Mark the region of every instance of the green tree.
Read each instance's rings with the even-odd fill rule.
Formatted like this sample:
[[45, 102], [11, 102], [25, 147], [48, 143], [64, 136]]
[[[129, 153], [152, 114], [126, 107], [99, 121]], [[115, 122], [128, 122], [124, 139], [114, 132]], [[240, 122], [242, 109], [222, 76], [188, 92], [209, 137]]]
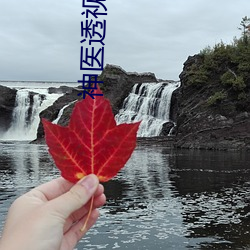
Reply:
[[249, 19], [246, 15], [245, 17], [243, 17], [241, 22], [240, 25], [242, 27], [238, 27], [238, 29], [242, 31], [242, 36], [245, 43], [249, 42], [248, 41], [248, 39], [250, 35], [250, 17]]
[[225, 99], [227, 98], [228, 94], [223, 90], [215, 93], [207, 99], [207, 105], [210, 106], [215, 106], [219, 104]]

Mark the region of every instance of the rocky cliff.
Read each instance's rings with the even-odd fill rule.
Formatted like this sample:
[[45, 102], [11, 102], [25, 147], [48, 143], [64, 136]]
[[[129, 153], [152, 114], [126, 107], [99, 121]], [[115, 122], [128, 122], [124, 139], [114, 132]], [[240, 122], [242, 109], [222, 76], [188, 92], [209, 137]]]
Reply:
[[12, 119], [12, 113], [15, 106], [15, 101], [16, 93], [17, 91], [13, 89], [3, 86], [0, 85], [0, 127], [0, 132], [3, 132], [7, 130], [10, 126]]
[[127, 72], [118, 66], [112, 65], [107, 64], [99, 78], [100, 80], [104, 82], [102, 86], [101, 84], [100, 86], [106, 98], [110, 100], [111, 104], [114, 114], [117, 114], [119, 110], [122, 106], [124, 100], [129, 94], [131, 90], [135, 83], [157, 82], [156, 76], [152, 73], [145, 73]]
[[[224, 150], [250, 150], [250, 74], [247, 65], [241, 66], [224, 54], [222, 58], [216, 55], [215, 59], [208, 59], [205, 55], [199, 54], [189, 57], [184, 64], [183, 70], [180, 75], [181, 87], [173, 93], [170, 117], [177, 125], [174, 132], [175, 137], [171, 137], [171, 143], [174, 143], [177, 148], [201, 149]], [[104, 83], [100, 85], [106, 98], [110, 100], [114, 114], [116, 114], [122, 106], [123, 101], [127, 97], [135, 83], [150, 82], [157, 82], [155, 75], [151, 73], [129, 73], [117, 66], [111, 65], [107, 65], [98, 79]], [[51, 121], [57, 118], [60, 110], [66, 105], [68, 105], [58, 123], [60, 125], [65, 126], [69, 123], [69, 118], [76, 100], [81, 99], [78, 95], [80, 92], [81, 87], [75, 88], [61, 87], [59, 88], [50, 88], [49, 92], [56, 92], [65, 93], [51, 106], [39, 114], [41, 118], [45, 118]], [[0, 86], [0, 132], [7, 130], [10, 126], [13, 111], [15, 104], [16, 90]], [[168, 132], [164, 133], [172, 128], [172, 124], [166, 123], [162, 134], [162, 138], [167, 138]], [[42, 139], [44, 135], [42, 124], [40, 123], [37, 134], [38, 140]]]
[[[99, 81], [103, 81], [103, 84], [100, 84], [100, 88], [103, 90], [104, 96], [110, 100], [114, 115], [116, 114], [122, 106], [124, 99], [127, 97], [135, 83], [150, 82], [157, 82], [156, 76], [152, 73], [140, 73], [142, 74], [135, 73], [131, 73], [127, 72], [118, 66], [112, 65], [107, 64], [104, 69], [102, 73], [98, 78]], [[81, 85], [77, 89], [73, 88], [50, 89], [50, 91], [55, 92], [67, 92], [64, 96], [60, 97], [54, 104], [47, 109], [40, 113], [40, 118], [45, 118], [48, 120], [52, 121], [57, 118], [59, 112], [61, 108], [77, 99], [81, 99], [81, 97], [78, 97], [78, 93], [80, 93]], [[74, 106], [74, 102], [64, 110], [63, 115], [58, 122], [59, 125], [66, 126], [69, 122], [70, 115], [72, 112]], [[37, 138], [39, 139], [44, 137], [44, 131], [41, 122], [38, 129]]]
[[[173, 98], [174, 102], [173, 108], [176, 112], [177, 126], [176, 146], [180, 148], [190, 148], [224, 150], [239, 150], [250, 149], [250, 90], [249, 92], [250, 83], [247, 79], [243, 88], [239, 94], [238, 89], [223, 85], [223, 75], [230, 70], [236, 75], [237, 70], [236, 65], [232, 65], [225, 67], [227, 61], [222, 61], [215, 71], [210, 70], [208, 74], [202, 76], [202, 70], [205, 64], [204, 55], [200, 55], [190, 56], [184, 64], [184, 68], [180, 76], [181, 84], [181, 88], [175, 91]], [[197, 71], [199, 75], [194, 76]]]

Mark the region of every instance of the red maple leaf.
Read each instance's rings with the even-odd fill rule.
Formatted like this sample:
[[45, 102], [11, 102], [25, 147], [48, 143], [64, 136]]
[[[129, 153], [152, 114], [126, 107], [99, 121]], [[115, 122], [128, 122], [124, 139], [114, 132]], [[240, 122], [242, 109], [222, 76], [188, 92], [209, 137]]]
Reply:
[[[124, 124], [116, 125], [110, 102], [102, 96], [98, 96], [94, 99], [87, 95], [86, 99], [77, 102], [74, 107], [68, 127], [63, 127], [52, 123], [44, 119], [42, 120], [45, 132], [45, 136], [46, 142], [49, 148], [49, 151], [61, 173], [64, 178], [74, 183], [85, 176], [92, 173], [96, 175], [101, 182], [106, 182], [116, 175], [118, 171], [122, 168], [130, 157], [136, 145], [136, 135], [140, 122], [129, 124]], [[99, 94], [103, 94], [99, 88], [94, 93]]]

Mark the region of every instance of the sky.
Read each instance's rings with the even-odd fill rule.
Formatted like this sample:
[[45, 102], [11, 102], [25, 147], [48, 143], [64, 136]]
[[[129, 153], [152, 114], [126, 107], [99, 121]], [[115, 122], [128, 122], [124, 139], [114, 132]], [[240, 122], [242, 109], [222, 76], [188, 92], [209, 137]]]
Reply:
[[[250, 16], [250, 0], [244, 0], [131, 0], [106, 0], [104, 3], [107, 8], [107, 16], [102, 17], [106, 22], [106, 35], [104, 41], [104, 64], [113, 64], [121, 67], [128, 72], [150, 72], [155, 73], [156, 77], [165, 80], [178, 80], [186, 59], [208, 46], [212, 46], [222, 41], [230, 44], [234, 37], [240, 37], [241, 33], [238, 28], [243, 16]], [[87, 72], [80, 70], [81, 22], [87, 19], [81, 15], [83, 9], [81, 0], [0, 0], [0, 80], [35, 81], [65, 81], [75, 82], [82, 78], [82, 74]], [[100, 70], [92, 73], [100, 74]]]

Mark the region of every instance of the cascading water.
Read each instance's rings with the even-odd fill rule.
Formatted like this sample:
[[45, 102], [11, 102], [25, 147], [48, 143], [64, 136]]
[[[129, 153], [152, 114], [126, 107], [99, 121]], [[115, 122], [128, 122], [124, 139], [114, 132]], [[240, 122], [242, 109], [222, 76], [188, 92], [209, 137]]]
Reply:
[[61, 117], [62, 117], [64, 110], [72, 104], [76, 102], [78, 100], [75, 100], [73, 101], [61, 108], [61, 110], [60, 110], [56, 119], [52, 121], [53, 124], [57, 124]]
[[16, 97], [15, 106], [16, 106], [13, 112], [12, 119], [12, 124], [6, 135], [7, 137], [9, 133], [10, 134], [14, 134], [12, 133], [16, 131], [19, 133], [23, 133], [27, 132], [25, 131], [27, 127], [27, 123], [26, 117], [28, 117], [28, 113], [30, 108], [30, 103], [29, 92], [27, 91], [19, 90], [17, 93]]
[[[12, 118], [12, 123], [9, 129], [2, 135], [0, 139], [3, 140], [24, 141], [28, 141], [36, 139], [36, 135], [38, 126], [40, 121], [39, 114], [41, 111], [52, 105], [54, 101], [58, 99], [62, 94], [48, 94], [47, 89], [19, 89], [16, 94], [15, 107], [13, 111]], [[34, 93], [31, 98], [30, 92]]]
[[131, 92], [128, 97], [124, 100], [123, 107], [115, 117], [117, 124], [124, 123], [129, 123], [133, 122], [142, 121], [137, 134], [138, 137], [151, 137], [160, 135], [162, 128], [163, 124], [169, 121], [169, 117], [171, 101], [172, 93], [176, 89], [180, 86], [180, 82], [162, 82], [158, 83], [151, 83], [135, 84]]

